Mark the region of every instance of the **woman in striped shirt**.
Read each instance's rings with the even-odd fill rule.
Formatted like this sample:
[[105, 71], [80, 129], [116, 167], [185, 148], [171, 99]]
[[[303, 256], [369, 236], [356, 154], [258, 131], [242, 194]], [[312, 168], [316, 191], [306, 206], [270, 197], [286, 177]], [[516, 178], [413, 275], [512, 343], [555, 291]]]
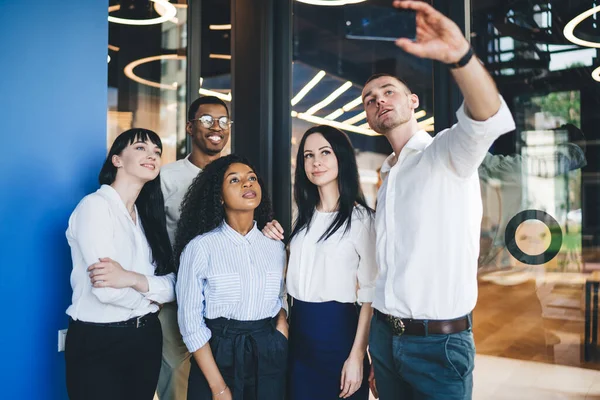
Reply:
[[284, 398], [287, 357], [287, 326], [283, 285], [285, 254], [283, 245], [264, 236], [257, 227], [262, 228], [272, 217], [271, 205], [262, 191], [263, 185], [250, 164], [241, 157], [230, 155], [214, 161], [194, 180], [182, 203], [181, 216], [176, 235], [175, 252], [179, 267], [176, 290], [179, 307], [178, 320], [184, 342], [193, 355], [188, 390], [188, 400], [213, 399], [275, 400]]

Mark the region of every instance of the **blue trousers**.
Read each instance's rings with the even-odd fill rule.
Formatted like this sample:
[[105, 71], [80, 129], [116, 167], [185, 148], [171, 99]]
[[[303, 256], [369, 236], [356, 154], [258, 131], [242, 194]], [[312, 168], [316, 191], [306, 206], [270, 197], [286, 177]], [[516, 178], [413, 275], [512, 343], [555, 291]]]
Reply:
[[454, 334], [418, 336], [410, 335], [394, 336], [388, 324], [374, 316], [371, 322], [369, 350], [375, 370], [376, 384], [381, 400], [470, 400], [472, 395], [475, 348], [471, 329]]

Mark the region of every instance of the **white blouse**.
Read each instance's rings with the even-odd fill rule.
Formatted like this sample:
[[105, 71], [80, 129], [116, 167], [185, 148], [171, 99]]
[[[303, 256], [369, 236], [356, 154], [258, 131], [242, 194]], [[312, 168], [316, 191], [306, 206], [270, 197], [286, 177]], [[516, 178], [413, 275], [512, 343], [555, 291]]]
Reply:
[[345, 224], [326, 240], [318, 241], [335, 218], [337, 212], [329, 213], [315, 212], [308, 231], [304, 229], [293, 238], [290, 244], [290, 255], [286, 281], [288, 293], [298, 300], [309, 302], [318, 302], [335, 301], [345, 303], [364, 303], [373, 301], [375, 284], [377, 276], [374, 215], [369, 215], [363, 207], [354, 207], [350, 231], [345, 233]]
[[[111, 186], [103, 185], [97, 191], [83, 198], [70, 217], [66, 236], [71, 249], [73, 268], [71, 275], [71, 285], [73, 290], [72, 303], [65, 312], [74, 319], [90, 322], [116, 322], [158, 311], [158, 304], [175, 301], [175, 277], [173, 273], [163, 276], [154, 276], [154, 268], [151, 251], [140, 223], [135, 224], [117, 192]], [[124, 269], [137, 272], [146, 276], [149, 286], [149, 292], [141, 293], [131, 288], [116, 289], [112, 288], [96, 288], [92, 287], [87, 268], [103, 257], [108, 257], [121, 264]], [[136, 207], [136, 220], [140, 222]]]

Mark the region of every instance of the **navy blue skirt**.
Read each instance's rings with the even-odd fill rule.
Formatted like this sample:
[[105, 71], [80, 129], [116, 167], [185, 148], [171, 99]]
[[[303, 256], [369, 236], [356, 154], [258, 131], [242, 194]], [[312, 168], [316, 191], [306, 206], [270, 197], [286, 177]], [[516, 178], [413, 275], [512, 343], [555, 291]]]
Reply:
[[[289, 400], [330, 400], [339, 399], [342, 368], [350, 353], [355, 338], [358, 322], [359, 308], [356, 304], [334, 302], [312, 303], [293, 299], [293, 305], [291, 310], [289, 352]], [[350, 399], [357, 400], [367, 400], [369, 395], [368, 379], [369, 369], [368, 357], [365, 355], [363, 375], [363, 382], [360, 388]]]

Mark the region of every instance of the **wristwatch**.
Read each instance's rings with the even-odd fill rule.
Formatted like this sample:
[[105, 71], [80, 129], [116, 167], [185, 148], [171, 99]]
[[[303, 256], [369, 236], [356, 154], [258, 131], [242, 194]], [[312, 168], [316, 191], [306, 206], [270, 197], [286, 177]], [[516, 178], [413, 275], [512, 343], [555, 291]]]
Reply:
[[468, 51], [461, 59], [454, 63], [447, 63], [448, 67], [452, 69], [455, 69], [463, 67], [470, 61], [474, 54], [474, 53], [471, 47], [470, 46]]

